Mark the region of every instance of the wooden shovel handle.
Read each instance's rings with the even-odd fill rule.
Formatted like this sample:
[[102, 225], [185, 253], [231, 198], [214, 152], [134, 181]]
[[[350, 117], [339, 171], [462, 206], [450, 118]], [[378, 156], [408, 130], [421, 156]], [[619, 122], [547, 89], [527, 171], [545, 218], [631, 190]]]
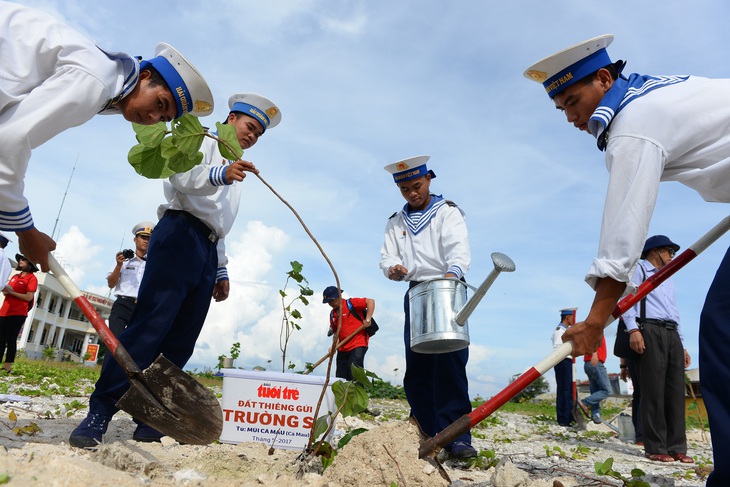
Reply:
[[60, 265], [52, 254], [49, 253], [48, 261], [50, 270], [79, 307], [83, 313], [89, 320], [110, 352], [124, 370], [130, 376], [141, 372], [139, 368], [123, 346], [119, 342], [117, 338], [111, 331], [104, 321]]
[[[344, 339], [335, 345], [334, 349], [335, 351], [348, 342], [356, 335], [365, 328], [364, 323]], [[323, 362], [335, 352], [329, 352], [318, 361], [312, 365], [310, 369], [306, 371], [303, 375], [307, 375]]]

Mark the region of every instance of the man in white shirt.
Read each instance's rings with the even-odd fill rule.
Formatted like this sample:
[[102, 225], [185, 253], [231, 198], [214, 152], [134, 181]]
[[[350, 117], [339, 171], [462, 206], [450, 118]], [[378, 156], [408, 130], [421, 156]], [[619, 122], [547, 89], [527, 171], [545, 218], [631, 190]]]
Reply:
[[10, 275], [13, 269], [7, 256], [5, 255], [4, 250], [9, 242], [9, 239], [5, 235], [0, 232], [0, 289], [7, 284]]
[[[631, 281], [646, 237], [661, 181], [678, 181], [694, 189], [707, 201], [730, 202], [730, 79], [709, 79], [692, 76], [652, 76], [632, 74], [627, 77], [621, 75], [625, 62], [611, 62], [606, 49], [613, 39], [613, 35], [603, 35], [565, 49], [530, 66], [523, 74], [529, 79], [542, 83], [556, 108], [564, 112], [569, 123], [595, 137], [599, 150], [605, 151], [605, 160], [610, 176], [602, 223], [598, 255], [585, 279], [597, 292], [586, 320], [567, 331], [562, 339], [572, 341], [574, 356], [597, 350], [603, 334], [603, 329], [624, 291], [634, 291], [636, 286]], [[730, 361], [726, 350], [730, 339], [730, 252], [723, 260], [708, 293], [700, 321], [700, 356], [701, 386], [712, 433], [715, 471], [708, 477], [707, 486], [730, 486], [730, 412]]]
[[35, 228], [28, 202], [24, 195], [24, 178], [31, 156], [31, 151], [67, 129], [83, 124], [97, 114], [122, 114], [127, 121], [146, 125], [174, 119], [188, 113], [198, 116], [209, 115], [213, 110], [213, 97], [205, 81], [195, 68], [171, 46], [161, 43], [157, 46], [154, 58], [142, 61], [124, 53], [107, 53], [81, 34], [48, 14], [16, 3], [0, 1], [0, 124], [0, 230], [17, 232], [20, 251], [33, 262], [40, 263], [42, 271], [48, 272], [47, 254], [56, 248], [51, 237]]
[[[139, 288], [144, 272], [149, 241], [154, 225], [151, 221], [143, 221], [133, 227], [135, 250], [130, 249], [118, 252], [115, 257], [116, 263], [115, 268], [107, 274], [107, 283], [109, 287], [114, 289], [115, 301], [112, 307], [109, 318], [109, 327], [116, 337], [119, 337], [128, 324], [135, 307]], [[124, 255], [129, 251], [132, 255]]]
[[[567, 357], [554, 367], [556, 383], [556, 415], [558, 424], [562, 426], [568, 427], [572, 426], [575, 421], [573, 415], [573, 360]], [[566, 330], [574, 324], [576, 308], [567, 308], [560, 311], [560, 317], [561, 321], [554, 331], [551, 338], [554, 349], [562, 345], [562, 337]]]

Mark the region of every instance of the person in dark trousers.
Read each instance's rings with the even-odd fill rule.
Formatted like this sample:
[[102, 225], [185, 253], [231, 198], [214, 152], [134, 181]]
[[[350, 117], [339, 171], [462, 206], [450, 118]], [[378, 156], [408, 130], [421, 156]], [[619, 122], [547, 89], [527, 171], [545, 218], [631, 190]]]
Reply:
[[[426, 165], [430, 156], [418, 156], [390, 164], [384, 168], [391, 173], [400, 193], [408, 201], [402, 209], [389, 218], [381, 251], [380, 268], [388, 279], [395, 281], [408, 281], [410, 289], [424, 281], [443, 278], [462, 279], [469, 268], [471, 260], [468, 232], [463, 213], [454, 203], [430, 192], [430, 184], [435, 175]], [[409, 295], [407, 291], [404, 297], [405, 324], [404, 333], [406, 368], [404, 379], [404, 389], [413, 415], [427, 435], [434, 436], [462, 416], [471, 412], [466, 369], [469, 354], [468, 347], [456, 351], [428, 354], [411, 351], [411, 332]], [[476, 457], [478, 453], [471, 445], [471, 432], [465, 432], [444, 448], [453, 458], [462, 459]]]
[[620, 379], [625, 382], [630, 378], [632, 382], [633, 389], [631, 406], [632, 412], [632, 424], [634, 428], [634, 441], [637, 446], [644, 446], [643, 437], [643, 430], [641, 420], [641, 397], [640, 372], [638, 360], [630, 358], [620, 358]]
[[[605, 166], [609, 172], [608, 190], [605, 199], [598, 251], [586, 279], [596, 293], [585, 321], [578, 323], [565, 333], [563, 341], [572, 341], [574, 355], [593, 352], [599, 345], [603, 330], [623, 293], [636, 291], [631, 279], [645, 242], [662, 181], [677, 181], [697, 191], [704, 200], [730, 203], [730, 79], [711, 79], [689, 75], [658, 76], [635, 73], [624, 75], [625, 61], [611, 61], [607, 48], [613, 40], [613, 35], [601, 35], [562, 50], [531, 65], [523, 74], [529, 79], [541, 83], [556, 108], [562, 111], [572, 126], [593, 136], [598, 150], [605, 152]], [[709, 487], [725, 487], [730, 485], [730, 364], [730, 249], [728, 249], [709, 289], [700, 318], [699, 341], [700, 385], [712, 433], [714, 468], [707, 481]]]
[[[159, 220], [150, 239], [147, 265], [139, 290], [137, 304], [129, 324], [118, 340], [142, 370], [148, 367], [161, 354], [182, 370], [194, 351], [196, 342], [202, 329], [212, 300], [218, 302], [227, 299], [229, 291], [225, 237], [232, 227], [237, 215], [245, 172], [258, 172], [253, 163], [243, 160], [231, 161], [224, 158], [215, 139], [205, 138], [201, 149], [204, 155], [203, 161], [187, 172], [173, 175], [162, 184], [166, 202], [158, 207]], [[92, 448], [100, 443], [114, 414], [118, 413], [117, 402], [130, 387], [127, 375], [117, 362], [109, 360], [103, 368], [90, 398], [88, 415], [69, 436], [69, 444], [75, 447]], [[276, 126], [281, 121], [281, 112], [270, 99], [251, 93], [240, 93], [229, 97], [229, 113], [225, 122], [233, 125], [241, 148], [246, 150], [253, 146], [266, 131]], [[147, 442], [160, 441], [162, 433], [135, 419], [138, 424], [132, 438], [136, 441]]]
[[[683, 345], [674, 285], [670, 277], [663, 282], [646, 297], [643, 307], [639, 302], [624, 313], [623, 318], [629, 334], [631, 347], [638, 355], [639, 378], [641, 394], [640, 416], [646, 457], [653, 461], [693, 463], [693, 459], [687, 455], [687, 445], [685, 427], [685, 369], [690, 363], [690, 357]], [[656, 235], [647, 239], [639, 263], [632, 279], [633, 283], [637, 285], [650, 278], [671, 261], [680, 247], [664, 235]]]
[[154, 227], [153, 222], [143, 221], [133, 227], [135, 249], [132, 256], [125, 256], [122, 251], [115, 253], [116, 267], [106, 275], [108, 287], [113, 289], [116, 298], [111, 310], [109, 318], [109, 327], [116, 337], [119, 337], [129, 322], [136, 303], [139, 288], [145, 269], [147, 251], [151, 234]]
[[[557, 364], [554, 368], [556, 383], [556, 411], [557, 421], [559, 425], [569, 427], [575, 422], [573, 416], [573, 359], [569, 357]], [[553, 349], [557, 348], [562, 345], [562, 336], [567, 329], [573, 325], [575, 317], [575, 309], [563, 309], [560, 313], [560, 317], [561, 321], [552, 334]]]
[[[148, 221], [143, 221], [133, 227], [135, 250], [129, 249], [117, 252], [115, 258], [116, 264], [113, 270], [107, 274], [107, 285], [114, 290], [115, 299], [108, 320], [110, 330], [118, 338], [127, 326], [135, 309], [139, 287], [146, 267], [146, 257], [149, 241], [154, 224]], [[101, 344], [105, 353], [103, 363], [111, 359], [111, 355], [105, 345]], [[130, 251], [132, 255], [124, 255]]]
[[340, 332], [336, 340], [341, 341], [348, 337], [359, 328], [364, 325], [362, 329], [346, 343], [338, 348], [336, 362], [336, 377], [348, 380], [354, 380], [351, 367], [353, 364], [364, 369], [364, 360], [369, 344], [370, 337], [366, 329], [371, 326], [371, 321], [375, 306], [375, 301], [371, 298], [360, 298], [338, 299], [337, 286], [328, 286], [323, 293], [323, 303], [328, 305], [333, 309], [330, 313], [330, 331], [336, 332], [338, 324], [338, 315], [342, 315]]

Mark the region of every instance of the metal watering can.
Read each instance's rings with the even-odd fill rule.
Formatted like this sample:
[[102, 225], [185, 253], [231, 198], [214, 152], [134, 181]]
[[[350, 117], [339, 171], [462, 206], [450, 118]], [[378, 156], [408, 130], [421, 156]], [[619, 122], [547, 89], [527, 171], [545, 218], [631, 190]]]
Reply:
[[494, 269], [477, 289], [471, 298], [467, 301], [467, 284], [455, 278], [442, 278], [425, 281], [415, 286], [408, 291], [410, 318], [411, 350], [418, 353], [431, 354], [452, 352], [468, 347], [470, 342], [467, 320], [493, 283], [501, 272], [512, 272], [516, 269], [514, 262], [504, 254], [496, 252], [491, 254]]

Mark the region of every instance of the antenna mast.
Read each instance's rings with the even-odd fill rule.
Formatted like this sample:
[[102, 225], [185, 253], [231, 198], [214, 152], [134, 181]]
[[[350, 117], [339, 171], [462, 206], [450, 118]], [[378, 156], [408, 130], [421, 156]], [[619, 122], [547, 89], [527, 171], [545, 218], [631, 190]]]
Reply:
[[59, 210], [54, 226], [51, 236], [51, 238], [54, 238], [62, 209], [65, 202], [66, 196], [71, 183], [72, 178], [75, 171], [76, 163], [77, 165], [79, 155], [77, 153], [77, 157], [75, 162], [69, 179], [67, 185]]

